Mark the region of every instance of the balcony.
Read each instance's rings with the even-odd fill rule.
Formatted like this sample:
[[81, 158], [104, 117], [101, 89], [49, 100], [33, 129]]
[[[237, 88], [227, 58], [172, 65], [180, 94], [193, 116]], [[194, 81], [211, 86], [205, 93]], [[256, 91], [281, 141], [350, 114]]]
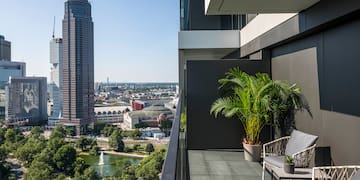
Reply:
[[[173, 125], [168, 149], [161, 176], [161, 180], [205, 179], [261, 179], [262, 168], [261, 163], [245, 161], [243, 157], [244, 157], [242, 150], [233, 150], [229, 151], [219, 150], [188, 150], [186, 147], [186, 133], [180, 130], [180, 120], [181, 112], [183, 111], [182, 96], [180, 96]], [[266, 175], [267, 180], [271, 178], [268, 173]]]
[[243, 14], [247, 14], [270, 13], [297, 13], [311, 6], [320, 1], [321, 0], [298, 0], [294, 1], [284, 0], [205, 0], [205, 13], [208, 15], [220, 15]]

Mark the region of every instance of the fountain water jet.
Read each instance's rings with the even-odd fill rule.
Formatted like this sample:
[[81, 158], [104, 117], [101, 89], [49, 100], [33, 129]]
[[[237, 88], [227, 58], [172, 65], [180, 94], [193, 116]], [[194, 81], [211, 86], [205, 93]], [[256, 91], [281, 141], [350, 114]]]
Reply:
[[102, 150], [100, 156], [99, 160], [99, 164], [97, 165], [104, 165], [104, 156], [103, 158], [104, 154]]

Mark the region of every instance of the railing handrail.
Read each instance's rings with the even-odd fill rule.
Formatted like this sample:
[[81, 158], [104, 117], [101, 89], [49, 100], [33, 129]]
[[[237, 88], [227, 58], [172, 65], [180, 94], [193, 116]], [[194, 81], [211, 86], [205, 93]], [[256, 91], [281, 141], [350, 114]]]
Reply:
[[163, 165], [161, 177], [161, 180], [175, 180], [176, 178], [177, 159], [178, 153], [180, 126], [180, 119], [182, 107], [182, 92], [180, 92], [178, 102], [176, 108], [176, 112], [174, 120], [172, 126], [170, 139], [168, 147], [166, 154], [166, 157]]

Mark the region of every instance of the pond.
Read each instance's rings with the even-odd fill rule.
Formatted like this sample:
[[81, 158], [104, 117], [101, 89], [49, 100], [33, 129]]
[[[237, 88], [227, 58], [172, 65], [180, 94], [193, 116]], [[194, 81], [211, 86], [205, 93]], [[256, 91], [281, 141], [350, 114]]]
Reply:
[[142, 159], [128, 157], [117, 155], [104, 154], [103, 157], [104, 165], [99, 165], [99, 162], [100, 156], [80, 155], [85, 161], [90, 166], [94, 167], [99, 174], [104, 177], [108, 176], [112, 176], [119, 173], [121, 174], [121, 172], [125, 165], [125, 162], [128, 161], [132, 164], [137, 163]]

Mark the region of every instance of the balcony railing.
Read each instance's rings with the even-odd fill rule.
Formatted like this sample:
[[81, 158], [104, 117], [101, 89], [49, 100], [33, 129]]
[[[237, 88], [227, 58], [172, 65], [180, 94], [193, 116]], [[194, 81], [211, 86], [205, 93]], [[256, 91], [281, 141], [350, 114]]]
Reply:
[[165, 180], [188, 179], [187, 176], [187, 156], [185, 144], [185, 133], [181, 131], [180, 130], [180, 122], [181, 114], [183, 106], [182, 101], [182, 93], [180, 92], [179, 96], [179, 100], [177, 105], [176, 108], [176, 113], [172, 127], [169, 145], [168, 144], [168, 149], [166, 154], [166, 158], [164, 162], [161, 176], [161, 180]]

